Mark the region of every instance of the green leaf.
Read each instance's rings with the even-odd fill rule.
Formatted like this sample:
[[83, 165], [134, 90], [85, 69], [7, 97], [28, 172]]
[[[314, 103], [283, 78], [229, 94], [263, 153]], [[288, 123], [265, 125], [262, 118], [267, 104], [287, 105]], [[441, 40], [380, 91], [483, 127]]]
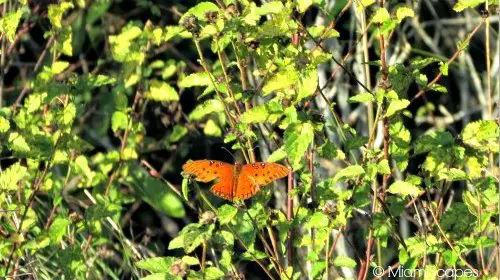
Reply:
[[459, 181], [466, 180], [467, 178], [467, 174], [462, 170], [455, 168], [443, 168], [445, 169], [440, 169], [437, 174], [438, 180], [455, 181]]
[[111, 202], [107, 199], [101, 196], [97, 197], [97, 203], [89, 207], [85, 212], [85, 218], [89, 221], [98, 221], [104, 219], [108, 217], [115, 217], [119, 214], [122, 209], [121, 205], [116, 204]]
[[188, 130], [186, 127], [182, 125], [176, 124], [173, 128], [172, 132], [171, 133], [168, 137], [169, 142], [174, 143], [179, 141], [187, 134]]
[[86, 180], [92, 181], [92, 179], [94, 176], [95, 175], [90, 168], [89, 165], [87, 158], [88, 157], [82, 156], [84, 155], [79, 155], [75, 160], [76, 170], [79, 174], [83, 174], [88, 179]]
[[69, 103], [64, 107], [64, 111], [63, 109], [62, 114], [59, 115], [58, 118], [57, 122], [63, 126], [68, 127], [70, 127], [73, 123], [74, 120], [76, 116], [76, 107], [74, 103]]
[[165, 102], [168, 101], [177, 101], [179, 100], [179, 96], [176, 90], [170, 85], [168, 83], [156, 80], [152, 80], [154, 81], [151, 81], [149, 90], [145, 94], [145, 98], [148, 99]]
[[70, 64], [69, 62], [65, 61], [57, 61], [53, 63], [51, 68], [52, 74], [58, 74], [64, 71]]
[[209, 2], [202, 2], [200, 3], [199, 3], [195, 6], [191, 8], [180, 18], [179, 23], [183, 23], [185, 18], [190, 15], [196, 16], [195, 17], [199, 20], [206, 20], [205, 15], [208, 12], [219, 12], [219, 8], [216, 4]]
[[309, 7], [309, 6], [313, 4], [313, 0], [298, 0], [297, 2], [297, 6], [300, 13], [304, 13]]
[[[311, 272], [311, 279], [322, 279], [318, 277], [322, 274], [326, 267], [326, 261], [319, 260], [315, 260], [313, 263], [312, 269]], [[282, 279], [288, 279], [288, 277], [282, 277]]]
[[222, 131], [221, 129], [213, 119], [208, 119], [207, 122], [206, 122], [203, 130], [205, 135], [216, 137], [220, 137], [222, 135]]
[[[324, 35], [324, 38], [335, 38], [340, 36], [339, 32], [336, 30], [332, 28], [325, 34], [323, 33], [326, 31], [327, 27], [323, 26], [312, 26], [307, 28], [307, 32], [313, 37], [315, 38], [319, 38]], [[326, 61], [322, 61], [324, 54], [319, 51], [314, 51], [313, 54], [315, 63], [312, 64], [315, 65], [326, 62], [328, 59]], [[323, 62], [318, 62], [321, 61]]]
[[333, 179], [333, 184], [341, 179], [352, 179], [357, 177], [365, 173], [365, 171], [362, 166], [358, 165], [351, 165], [341, 170], [335, 175]]
[[448, 92], [447, 88], [442, 85], [436, 83], [432, 85], [429, 88], [429, 89], [437, 92], [446, 93]]
[[181, 187], [182, 193], [183, 196], [186, 201], [189, 201], [188, 192], [189, 194], [189, 179], [185, 178], [183, 178]]
[[68, 229], [67, 227], [72, 223], [67, 218], [58, 217], [54, 219], [54, 220], [48, 231], [50, 239], [52, 244], [57, 244], [62, 241], [63, 237], [67, 233]]
[[371, 102], [375, 100], [374, 96], [370, 93], [361, 93], [359, 94], [358, 94], [349, 98], [348, 101], [351, 103]]
[[[452, 235], [454, 239], [458, 239], [463, 236], [473, 231], [475, 229], [471, 226], [476, 222], [476, 217], [468, 210], [467, 205], [461, 202], [454, 202], [446, 211], [442, 216], [440, 222], [442, 228], [447, 234]], [[459, 217], [459, 219], [456, 218]]]
[[66, 247], [62, 249], [57, 250], [56, 254], [53, 254], [53, 256], [50, 260], [59, 266], [59, 272], [58, 276], [65, 276], [60, 278], [71, 279], [82, 278], [77, 276], [83, 276], [86, 271], [87, 273], [88, 268], [83, 258], [82, 250], [79, 246], [75, 246], [71, 245]]
[[278, 14], [282, 13], [285, 7], [283, 5], [280, 1], [268, 1], [270, 2], [266, 2], [259, 7], [257, 11], [260, 15], [274, 14]]
[[199, 259], [194, 257], [189, 256], [185, 255], [187, 256], [183, 256], [181, 260], [185, 263], [190, 266], [199, 265], [200, 263]]
[[225, 273], [221, 270], [216, 267], [209, 267], [205, 269], [205, 279], [210, 280], [220, 279], [224, 277], [225, 275]]
[[126, 113], [119, 111], [115, 111], [112, 116], [112, 124], [111, 124], [113, 132], [115, 132], [115, 133], [119, 130], [126, 130], [128, 125], [128, 116]]
[[182, 280], [183, 278], [179, 276], [173, 276], [172, 274], [164, 272], [160, 273], [154, 273], [140, 278], [140, 280]]
[[402, 22], [404, 18], [409, 17], [414, 17], [415, 13], [414, 13], [413, 9], [409, 8], [410, 7], [406, 7], [402, 6], [404, 7], [398, 7], [396, 11], [396, 17], [399, 23], [401, 23]]
[[3, 170], [0, 173], [0, 190], [3, 191], [7, 191], [18, 190], [18, 182], [22, 180], [27, 173], [27, 168], [23, 166], [18, 162], [16, 162], [16, 163]]
[[177, 37], [184, 38], [188, 38], [192, 37], [191, 33], [186, 30], [181, 26], [166, 26], [165, 31], [164, 33], [163, 31], [164, 36], [163, 40], [166, 42], [167, 42]]
[[441, 62], [441, 60], [439, 58], [435, 57], [429, 57], [421, 58], [423, 57], [418, 57], [413, 60], [412, 60], [410, 64], [412, 68], [419, 70], [420, 70], [433, 63], [437, 62]]
[[273, 123], [278, 120], [278, 119], [283, 113], [283, 105], [276, 101], [272, 101], [262, 104], [258, 105], [243, 113], [241, 117], [241, 123], [260, 123], [269, 122]]
[[425, 266], [424, 273], [424, 280], [431, 280], [438, 279], [440, 274], [441, 274], [439, 269], [435, 266], [435, 265], [429, 264]]
[[0, 20], [0, 33], [5, 34], [7, 39], [11, 42], [15, 41], [17, 27], [18, 27], [22, 15], [22, 11], [23, 10], [19, 9], [14, 12], [10, 12], [5, 14]]
[[443, 132], [437, 131], [430, 134], [421, 136], [415, 141], [414, 148], [414, 153], [417, 154], [428, 152], [437, 149], [443, 148], [447, 148], [451, 147], [454, 143], [454, 139], [450, 132]]
[[169, 188], [169, 187], [162, 182], [152, 177], [147, 173], [145, 172], [143, 168], [137, 165], [130, 163], [128, 167], [131, 171], [125, 181], [131, 184], [139, 197], [156, 209], [172, 217], [181, 218], [185, 216], [185, 210], [181, 200]]
[[308, 229], [311, 228], [323, 228], [328, 226], [329, 224], [329, 217], [321, 212], [318, 211], [313, 214], [304, 226], [304, 228]]
[[16, 132], [13, 132], [9, 134], [8, 143], [9, 141], [9, 146], [13, 151], [20, 152], [28, 152], [31, 150], [28, 144], [23, 136]]
[[266, 259], [267, 257], [266, 253], [263, 252], [258, 250], [252, 249], [249, 251], [247, 251], [240, 255], [240, 259], [242, 260], [246, 260], [250, 261]]
[[346, 152], [357, 149], [368, 143], [368, 137], [364, 136], [357, 136], [351, 137], [353, 136], [348, 136], [346, 140], [343, 144], [344, 144], [344, 146], [345, 152]]
[[46, 96], [41, 94], [33, 94], [27, 97], [24, 105], [27, 110], [27, 113], [32, 113], [39, 110], [43, 106], [41, 106], [44, 101]]
[[160, 273], [162, 272], [169, 273], [172, 265], [176, 260], [174, 257], [152, 257], [154, 258], [149, 258], [136, 262], [135, 264], [138, 268], [146, 270], [153, 273]]
[[295, 169], [299, 169], [301, 162], [301, 160], [304, 156], [304, 154], [307, 149], [309, 145], [313, 140], [314, 136], [314, 130], [313, 126], [309, 123], [295, 123], [288, 126], [284, 134], [284, 144], [285, 150], [291, 162], [292, 167]]
[[267, 107], [266, 109], [266, 104], [260, 104], [262, 105], [255, 106], [249, 110], [243, 113], [241, 117], [241, 121], [244, 123], [262, 123], [266, 122], [269, 116], [269, 113]]
[[206, 240], [210, 239], [213, 233], [215, 226], [214, 224], [196, 224], [192, 223], [184, 227], [181, 231], [178, 236], [173, 239], [169, 244], [168, 249], [171, 250], [181, 248], [183, 248], [186, 253], [191, 253]]
[[280, 147], [280, 148], [274, 151], [267, 159], [268, 162], [277, 162], [283, 160], [287, 155], [285, 151], [284, 147]]
[[438, 64], [440, 64], [439, 68], [441, 72], [444, 76], [448, 76], [448, 66], [449, 66], [447, 62], [441, 62]]
[[400, 99], [402, 100], [394, 100], [390, 102], [389, 106], [385, 115], [387, 117], [389, 117], [402, 110], [406, 108], [410, 103], [411, 102], [405, 99]]
[[372, 18], [372, 22], [377, 23], [384, 23], [390, 20], [391, 18], [391, 17], [387, 9], [385, 8], [378, 8], [375, 12]]
[[355, 268], [357, 264], [356, 263], [354, 260], [346, 256], [337, 256], [333, 262], [335, 266], [345, 267], [350, 268]]
[[264, 96], [271, 93], [279, 90], [288, 88], [296, 84], [299, 79], [299, 76], [296, 70], [289, 70], [287, 71], [279, 72], [271, 77], [265, 84], [262, 89], [262, 92]]
[[453, 9], [457, 12], [461, 12], [466, 9], [470, 8], [474, 8], [481, 4], [485, 2], [485, 0], [458, 0], [458, 1], [453, 7]]
[[362, 11], [376, 2], [376, 0], [360, 0], [356, 10], [357, 13], [361, 13]]
[[88, 26], [92, 26], [94, 22], [102, 18], [100, 17], [107, 12], [112, 3], [111, 1], [93, 1], [89, 3], [91, 4], [90, 5], [86, 14], [86, 19], [85, 21]]
[[332, 159], [336, 158], [338, 153], [337, 148], [333, 143], [328, 140], [323, 144], [323, 145], [319, 147], [319, 151], [318, 151], [321, 156], [326, 158], [328, 159]]
[[476, 149], [481, 151], [485, 151], [498, 152], [499, 148], [498, 142], [499, 128], [497, 122], [493, 121], [484, 120], [470, 123], [462, 130], [461, 136], [464, 143]]
[[224, 105], [220, 100], [216, 99], [210, 99], [199, 105], [189, 114], [188, 118], [194, 121], [202, 119], [204, 117], [209, 114], [223, 112], [224, 110]]
[[131, 22], [124, 27], [118, 35], [109, 36], [109, 42], [111, 45], [111, 51], [113, 59], [119, 62], [133, 62], [136, 64], [140, 64], [144, 61], [145, 57], [145, 53], [139, 51], [137, 44], [135, 43], [137, 38], [142, 35], [142, 30], [135, 23]]
[[380, 174], [386, 175], [391, 174], [391, 171], [388, 160], [386, 159], [382, 159], [377, 165], [377, 172]]
[[0, 116], [0, 133], [6, 133], [10, 128], [10, 124], [9, 120], [8, 120], [2, 116]]
[[373, 229], [374, 227], [373, 236], [378, 239], [379, 239], [382, 247], [387, 247], [387, 240], [390, 235], [391, 231], [391, 227], [390, 220], [384, 213], [374, 213], [373, 220]]
[[[456, 264], [459, 258], [459, 257], [455, 252], [455, 250], [446, 250], [443, 254], [443, 258], [447, 266], [454, 267]], [[455, 248], [456, 249], [458, 253], [459, 251], [459, 249], [456, 245]]]
[[405, 197], [409, 195], [413, 197], [418, 196], [421, 191], [419, 187], [408, 182], [402, 181], [396, 181], [390, 185], [388, 190], [390, 193], [402, 195], [400, 196]]
[[50, 4], [48, 8], [48, 17], [53, 27], [57, 29], [63, 28], [62, 27], [62, 17], [65, 12], [69, 9], [73, 8], [75, 6], [70, 2], [61, 2], [63, 3], [55, 4]]
[[72, 36], [72, 29], [71, 25], [64, 26], [64, 27], [58, 31], [58, 37], [57, 35], [58, 40], [56, 42], [56, 49], [62, 53], [68, 56], [72, 56], [73, 55]]
[[238, 213], [238, 209], [232, 205], [226, 204], [218, 208], [217, 214], [217, 218], [221, 225], [227, 224], [232, 222], [235, 217]]
[[124, 161], [137, 159], [138, 157], [137, 151], [136, 151], [134, 147], [125, 147], [121, 153], [120, 154], [121, 159]]
[[313, 95], [316, 91], [318, 84], [318, 72], [316, 68], [313, 68], [313, 69], [302, 71], [300, 75], [299, 80], [297, 84], [297, 101], [301, 101], [302, 99], [307, 98]]

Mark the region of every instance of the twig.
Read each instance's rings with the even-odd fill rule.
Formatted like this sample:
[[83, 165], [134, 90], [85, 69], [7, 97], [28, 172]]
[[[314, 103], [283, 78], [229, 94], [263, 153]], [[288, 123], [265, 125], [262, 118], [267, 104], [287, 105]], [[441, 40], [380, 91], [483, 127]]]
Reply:
[[293, 168], [290, 167], [288, 175], [288, 179], [287, 200], [287, 219], [290, 223], [290, 229], [288, 233], [287, 242], [287, 250], [288, 266], [293, 266], [293, 261], [294, 255], [293, 248], [294, 230], [292, 222], [293, 220]]
[[[229, 224], [226, 224], [227, 227], [245, 249], [252, 257], [257, 264], [262, 268], [269, 278], [274, 280], [275, 279], [272, 275], [268, 268], [256, 257], [254, 253], [250, 251], [249, 247], [247, 246], [239, 235], [234, 230]], [[208, 199], [203, 192], [203, 191], [200, 190], [200, 195], [205, 202], [211, 209], [212, 211], [217, 212], [217, 210]]]
[[[34, 77], [36, 72], [37, 72], [40, 67], [45, 56], [49, 48], [53, 43], [56, 37], [52, 36], [51, 36], [49, 40], [47, 42], [45, 47], [41, 53], [34, 67], [32, 76]], [[20, 94], [17, 98], [14, 104], [14, 108], [20, 106], [22, 100], [27, 93], [29, 89], [29, 86], [30, 82], [26, 82]]]
[[[26, 218], [28, 210], [33, 206], [34, 199], [36, 194], [45, 178], [47, 174], [49, 169], [51, 168], [52, 164], [53, 157], [57, 148], [60, 138], [57, 139], [54, 145], [53, 150], [45, 168], [44, 168], [40, 177], [35, 176], [35, 182], [32, 193], [28, 201], [28, 204], [25, 209], [22, 215], [16, 234], [18, 235], [21, 233], [23, 224]], [[18, 243], [14, 242], [12, 250], [9, 256], [5, 270], [5, 276], [7, 279], [9, 269], [15, 252], [17, 249]]]
[[[439, 81], [443, 75], [444, 74], [440, 71], [433, 80], [429, 83], [423, 88], [411, 99], [411, 103], [412, 103], [417, 99], [427, 92], [430, 88], [433, 85]], [[453, 55], [447, 62], [448, 65], [455, 61], [455, 60], [458, 56], [464, 49], [465, 48], [458, 48]], [[466, 40], [468, 41], [472, 38], [482, 25], [484, 22], [484, 18], [473, 30], [469, 35]]]
[[[3, 99], [4, 85], [5, 65], [5, 52], [6, 44], [7, 40], [5, 35], [1, 37], [0, 42], [1, 46], [0, 67], [0, 108], [2, 107]], [[7, 11], [7, 4], [4, 4], [3, 7], [2, 16], [5, 16]]]
[[436, 226], [448, 245], [454, 252], [465, 265], [476, 273], [478, 273], [477, 269], [476, 269], [470, 264], [467, 261], [461, 254], [460, 252], [456, 251], [455, 247], [453, 245], [448, 238], [446, 234], [441, 227], [439, 223], [437, 218], [431, 208], [430, 211], [429, 211], [434, 220]]

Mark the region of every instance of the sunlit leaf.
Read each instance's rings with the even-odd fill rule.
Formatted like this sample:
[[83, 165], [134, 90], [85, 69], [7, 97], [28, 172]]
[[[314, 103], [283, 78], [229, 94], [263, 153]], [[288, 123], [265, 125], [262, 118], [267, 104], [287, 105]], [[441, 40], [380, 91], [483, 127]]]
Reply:
[[5, 191], [13, 190], [17, 190], [19, 188], [18, 183], [20, 181], [27, 175], [27, 168], [23, 166], [18, 162], [14, 164], [3, 170], [0, 174], [0, 190]]

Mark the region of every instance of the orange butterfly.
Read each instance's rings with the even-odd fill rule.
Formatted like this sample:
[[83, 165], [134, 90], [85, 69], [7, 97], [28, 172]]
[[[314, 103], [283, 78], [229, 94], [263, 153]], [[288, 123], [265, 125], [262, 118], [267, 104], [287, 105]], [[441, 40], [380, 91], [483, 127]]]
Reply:
[[235, 165], [219, 161], [209, 160], [196, 160], [184, 164], [182, 168], [187, 173], [195, 176], [196, 181], [208, 182], [218, 178], [218, 182], [210, 189], [213, 193], [227, 200], [232, 201], [235, 199], [247, 199], [253, 196], [260, 188], [276, 179], [284, 177], [288, 174], [289, 169], [281, 164], [261, 162], [243, 165], [237, 162]]

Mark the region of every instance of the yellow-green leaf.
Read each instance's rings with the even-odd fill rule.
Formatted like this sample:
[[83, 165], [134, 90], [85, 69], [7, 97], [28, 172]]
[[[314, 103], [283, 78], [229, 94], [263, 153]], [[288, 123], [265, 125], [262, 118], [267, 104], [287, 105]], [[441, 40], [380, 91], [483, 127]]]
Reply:
[[15, 38], [16, 34], [16, 31], [20, 21], [22, 14], [22, 13], [21, 9], [18, 9], [18, 10], [14, 12], [6, 13], [0, 20], [0, 29], [1, 33], [5, 34], [7, 39], [11, 42], [13, 42]]
[[409, 195], [413, 196], [413, 197], [418, 195], [422, 191], [419, 187], [408, 182], [402, 181], [397, 181], [390, 185], [390, 186], [388, 190], [390, 193], [402, 195], [400, 196], [405, 197]]
[[407, 7], [399, 7], [396, 11], [396, 17], [399, 23], [401, 23], [404, 18], [409, 17], [414, 17], [414, 12], [411, 8]]
[[55, 4], [50, 4], [48, 10], [48, 17], [53, 27], [57, 29], [62, 28], [62, 17], [65, 12], [69, 9], [74, 7], [74, 5], [70, 2], [61, 2], [63, 3]]
[[148, 90], [145, 94], [145, 98], [157, 101], [178, 101], [179, 97], [177, 92], [172, 86], [165, 82], [156, 80], [153, 80], [150, 85], [149, 92]]
[[16, 162], [16, 163], [5, 169], [1, 172], [0, 173], [0, 190], [5, 191], [11, 190], [10, 191], [19, 189], [18, 188], [18, 182], [23, 179], [27, 172], [27, 168], [23, 166], [18, 162]]

